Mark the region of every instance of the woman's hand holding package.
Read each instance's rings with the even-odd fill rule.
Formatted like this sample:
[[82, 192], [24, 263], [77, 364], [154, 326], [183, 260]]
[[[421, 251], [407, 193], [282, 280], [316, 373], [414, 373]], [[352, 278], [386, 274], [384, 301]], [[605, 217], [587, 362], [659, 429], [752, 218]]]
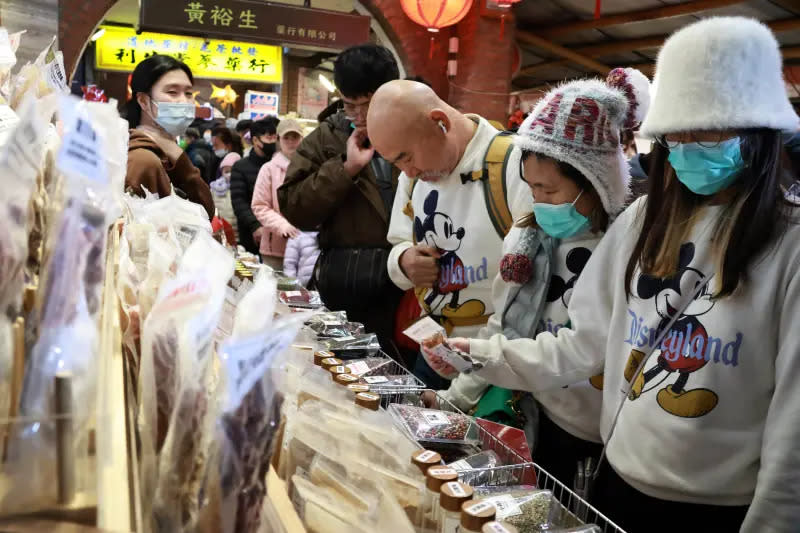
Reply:
[[[434, 345], [428, 346], [424, 342], [421, 346], [422, 353], [430, 367], [440, 375], [446, 379], [453, 379], [459, 373], [457, 369], [451, 365], [443, 358], [432, 351]], [[469, 340], [461, 338], [453, 338], [446, 341], [448, 346], [452, 349], [465, 353], [469, 353]]]

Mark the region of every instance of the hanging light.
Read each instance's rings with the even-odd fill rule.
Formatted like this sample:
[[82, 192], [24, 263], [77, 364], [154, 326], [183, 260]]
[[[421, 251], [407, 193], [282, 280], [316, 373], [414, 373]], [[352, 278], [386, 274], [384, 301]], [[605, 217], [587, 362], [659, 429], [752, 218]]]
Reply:
[[[429, 32], [436, 33], [442, 28], [456, 24], [465, 17], [472, 5], [472, 0], [400, 0], [402, 9], [411, 20], [420, 25], [425, 27]], [[429, 54], [429, 59], [433, 57], [434, 36], [431, 36]]]
[[318, 78], [320, 82], [323, 86], [328, 92], [333, 93], [337, 90], [335, 86], [324, 74], [320, 73]]

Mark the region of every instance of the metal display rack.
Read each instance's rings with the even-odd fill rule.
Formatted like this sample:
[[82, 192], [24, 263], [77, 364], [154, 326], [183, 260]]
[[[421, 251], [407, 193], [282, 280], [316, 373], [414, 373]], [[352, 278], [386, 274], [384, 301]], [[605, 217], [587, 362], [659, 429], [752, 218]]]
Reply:
[[479, 478], [481, 486], [509, 486], [528, 483], [535, 478], [537, 488], [544, 490], [550, 490], [560, 506], [557, 516], [559, 523], [566, 527], [572, 527], [585, 524], [592, 524], [597, 526], [605, 533], [625, 533], [625, 531], [544, 469], [532, 462], [523, 464], [511, 465], [491, 468], [470, 470], [459, 473], [460, 480], [468, 484], [474, 484]]

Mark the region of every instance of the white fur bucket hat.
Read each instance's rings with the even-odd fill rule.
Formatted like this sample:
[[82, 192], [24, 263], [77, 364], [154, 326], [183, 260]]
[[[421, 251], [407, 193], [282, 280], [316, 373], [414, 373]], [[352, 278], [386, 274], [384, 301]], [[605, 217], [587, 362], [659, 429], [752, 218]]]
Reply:
[[543, 97], [519, 128], [514, 143], [520, 149], [534, 152], [571, 165], [581, 172], [590, 182], [598, 193], [605, 210], [612, 218], [623, 209], [628, 193], [630, 177], [629, 168], [620, 144], [620, 130], [628, 118], [629, 101], [623, 92], [599, 80], [580, 80], [567, 83], [552, 90]]
[[795, 131], [800, 121], [789, 101], [782, 74], [782, 59], [778, 43], [770, 30], [758, 21], [742, 17], [716, 17], [699, 21], [680, 30], [667, 39], [658, 56], [650, 108], [641, 129], [642, 136], [653, 138], [669, 133], [693, 130], [717, 130], [747, 128], [766, 128], [785, 131]]

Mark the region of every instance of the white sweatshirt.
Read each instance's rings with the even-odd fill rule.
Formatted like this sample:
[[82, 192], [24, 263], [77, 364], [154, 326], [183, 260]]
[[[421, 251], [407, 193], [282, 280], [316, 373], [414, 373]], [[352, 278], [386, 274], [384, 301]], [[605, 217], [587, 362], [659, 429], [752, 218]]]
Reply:
[[[586, 232], [580, 235], [560, 241], [554, 252], [548, 301], [545, 305], [537, 332], [546, 331], [554, 333], [563, 327], [568, 327], [569, 318], [567, 310], [576, 280], [602, 236]], [[543, 391], [537, 391], [534, 395], [550, 419], [567, 432], [581, 439], [601, 443], [599, 426], [602, 400], [602, 391], [587, 380], [566, 387]], [[442, 395], [463, 410], [468, 411], [474, 408], [490, 384], [478, 373], [458, 375]], [[487, 338], [498, 333], [502, 334], [506, 319], [503, 315], [520, 290], [520, 284], [505, 282], [498, 273], [494, 285], [496, 311], [479, 338]], [[513, 252], [521, 235], [516, 229], [505, 238], [503, 254]]]
[[[466, 115], [478, 121], [478, 126], [459, 163], [450, 175], [435, 182], [418, 181], [414, 187], [411, 202], [414, 213], [414, 221], [404, 213], [412, 183], [404, 173], [400, 175], [387, 239], [393, 246], [387, 263], [390, 277], [399, 288], [406, 290], [414, 286], [399, 267], [399, 259], [402, 253], [417, 242], [424, 243], [439, 249], [442, 253], [440, 276], [436, 291], [428, 290], [424, 297], [430, 301], [432, 314], [441, 316], [461, 307], [482, 310], [481, 315], [491, 315], [494, 311], [492, 296], [492, 283], [497, 273], [502, 249], [502, 238], [497, 234], [487, 211], [483, 184], [479, 181], [462, 182], [461, 176], [482, 168], [486, 152], [491, 141], [498, 132], [484, 119], [475, 115]], [[532, 201], [528, 186], [519, 176], [520, 151], [516, 147], [510, 157], [505, 178], [508, 205], [515, 221], [531, 211]], [[452, 336], [476, 336], [484, 325], [479, 325], [454, 328]], [[420, 233], [415, 239], [415, 227]]]
[[480, 375], [505, 387], [538, 391], [575, 383], [604, 370], [605, 378], [601, 430], [611, 466], [630, 484], [651, 497], [692, 503], [751, 506], [741, 531], [748, 533], [796, 531], [800, 520], [800, 390], [795, 380], [800, 374], [800, 330], [797, 325], [800, 308], [800, 224], [792, 225], [783, 239], [751, 267], [748, 280], [733, 296], [713, 301], [705, 290], [686, 310], [644, 367], [648, 379], [639, 398], [625, 402], [613, 438], [608, 442], [612, 419], [627, 387], [624, 375], [630, 356], [644, 351], [655, 341], [656, 329], [675, 307], [679, 308], [703, 272], [708, 276], [714, 271], [710, 241], [721, 205], [705, 208], [683, 248], [681, 269], [673, 282], [634, 276], [631, 300], [627, 300], [623, 275], [638, 234], [645, 198], [638, 200], [621, 215], [597, 247], [576, 286], [569, 309], [571, 329], [560, 329], [557, 335], [542, 333], [537, 338], [506, 341], [498, 334], [490, 340], [471, 340], [471, 356], [487, 365]]

